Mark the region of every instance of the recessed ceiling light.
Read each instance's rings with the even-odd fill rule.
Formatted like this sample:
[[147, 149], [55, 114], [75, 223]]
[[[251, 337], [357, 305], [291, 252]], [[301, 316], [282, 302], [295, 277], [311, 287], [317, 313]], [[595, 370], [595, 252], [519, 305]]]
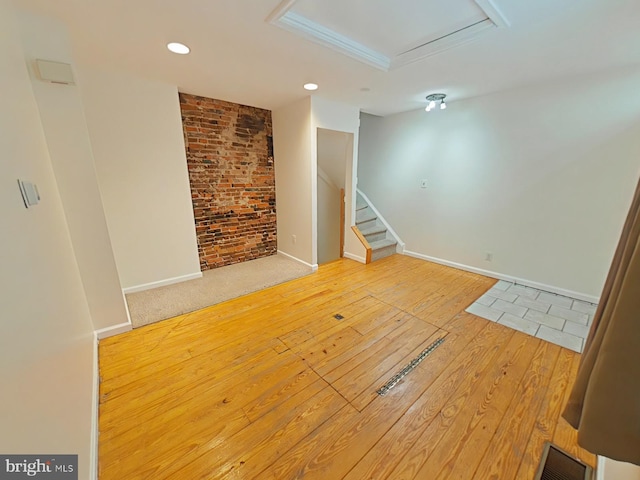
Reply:
[[181, 43], [176, 42], [172, 42], [168, 44], [167, 43], [167, 48], [172, 52], [178, 54], [184, 55], [190, 53], [190, 48], [187, 46]]
[[306, 90], [310, 91], [314, 91], [318, 89], [318, 85], [314, 83], [307, 83], [303, 86]]

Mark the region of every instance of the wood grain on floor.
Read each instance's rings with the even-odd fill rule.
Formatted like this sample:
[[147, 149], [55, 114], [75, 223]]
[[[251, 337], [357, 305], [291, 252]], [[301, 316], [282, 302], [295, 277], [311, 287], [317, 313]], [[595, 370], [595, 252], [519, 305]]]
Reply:
[[[495, 280], [396, 254], [366, 266], [346, 259], [321, 266], [318, 273], [230, 301], [101, 341], [100, 346], [100, 415], [99, 468], [101, 480], [142, 479], [375, 479], [533, 479], [545, 441], [552, 440], [593, 467], [596, 458], [576, 445], [576, 433], [560, 416], [579, 361], [578, 354], [464, 312], [465, 308], [494, 284]], [[379, 396], [375, 391], [436, 339], [443, 337], [447, 340], [385, 396]]]

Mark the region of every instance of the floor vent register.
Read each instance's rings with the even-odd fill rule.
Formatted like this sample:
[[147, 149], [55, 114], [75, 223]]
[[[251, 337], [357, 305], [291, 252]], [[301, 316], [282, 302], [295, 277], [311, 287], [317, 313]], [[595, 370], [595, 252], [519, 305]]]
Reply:
[[568, 454], [552, 443], [546, 441], [539, 468], [534, 480], [593, 480], [593, 469], [589, 466]]
[[428, 356], [445, 341], [445, 337], [440, 337], [426, 348], [415, 358], [381, 387], [377, 391], [378, 395], [383, 396], [394, 387], [407, 375], [412, 371]]

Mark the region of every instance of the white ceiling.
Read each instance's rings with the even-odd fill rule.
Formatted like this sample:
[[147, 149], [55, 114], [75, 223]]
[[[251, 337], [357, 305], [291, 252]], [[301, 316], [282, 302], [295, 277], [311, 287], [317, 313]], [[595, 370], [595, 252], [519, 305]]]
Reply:
[[[270, 109], [274, 109], [308, 94], [300, 86], [311, 81], [321, 85], [316, 95], [357, 106], [367, 113], [385, 115], [424, 107], [426, 95], [437, 91], [446, 93], [448, 102], [559, 77], [640, 64], [640, 1], [634, 0], [441, 0], [297, 0], [191, 0], [13, 0], [17, 7], [59, 18], [69, 27], [78, 61], [127, 71], [175, 85], [182, 91]], [[283, 4], [335, 32], [390, 57], [419, 42], [446, 31], [457, 24], [482, 16], [483, 12], [476, 3], [493, 4], [506, 18], [511, 26], [486, 30], [471, 41], [411, 63], [385, 71], [274, 25], [266, 19]], [[193, 51], [189, 56], [179, 56], [168, 52], [164, 46], [172, 40], [188, 44]]]

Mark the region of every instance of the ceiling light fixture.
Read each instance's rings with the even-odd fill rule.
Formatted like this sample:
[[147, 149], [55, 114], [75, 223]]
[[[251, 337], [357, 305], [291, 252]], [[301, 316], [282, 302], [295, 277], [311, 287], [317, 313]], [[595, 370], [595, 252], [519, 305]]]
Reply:
[[447, 108], [445, 101], [446, 94], [437, 93], [435, 94], [431, 94], [426, 97], [426, 100], [430, 102], [424, 110], [428, 112], [436, 108], [436, 102], [440, 102], [440, 109], [443, 110]]
[[314, 91], [318, 89], [318, 85], [314, 83], [305, 83], [303, 87], [304, 89], [310, 91]]
[[172, 52], [178, 54], [185, 55], [189, 53], [190, 53], [190, 48], [187, 46], [181, 43], [176, 42], [172, 42], [167, 44], [167, 48]]

